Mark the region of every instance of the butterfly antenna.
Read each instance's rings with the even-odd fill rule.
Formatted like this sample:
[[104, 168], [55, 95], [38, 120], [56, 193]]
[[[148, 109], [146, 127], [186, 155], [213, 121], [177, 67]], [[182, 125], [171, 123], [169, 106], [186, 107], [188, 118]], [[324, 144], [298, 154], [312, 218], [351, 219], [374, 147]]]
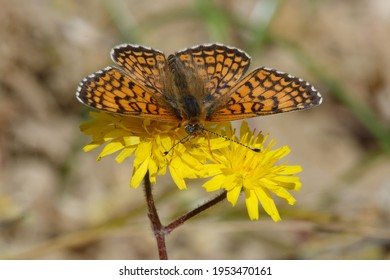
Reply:
[[219, 134], [213, 131], [211, 131], [203, 127], [202, 126], [202, 130], [212, 134], [219, 137], [226, 139], [224, 140], [230, 141], [242, 146], [251, 150], [255, 152], [261, 152], [261, 149], [257, 148], [254, 148], [244, 144], [236, 140], [230, 138], [224, 135]]
[[189, 140], [190, 136], [191, 135], [187, 135], [178, 142], [173, 145], [169, 150], [164, 152], [164, 154], [163, 152], [164, 156], [168, 155], [172, 149], [176, 147], [178, 144], [187, 142]]

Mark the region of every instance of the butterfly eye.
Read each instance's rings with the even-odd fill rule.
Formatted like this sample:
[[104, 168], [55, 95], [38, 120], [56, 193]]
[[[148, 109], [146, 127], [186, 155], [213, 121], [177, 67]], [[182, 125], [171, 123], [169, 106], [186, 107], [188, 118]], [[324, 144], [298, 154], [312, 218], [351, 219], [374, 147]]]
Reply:
[[203, 131], [204, 129], [204, 127], [202, 125], [198, 124], [187, 124], [185, 127], [185, 131], [190, 135], [192, 135], [199, 131]]

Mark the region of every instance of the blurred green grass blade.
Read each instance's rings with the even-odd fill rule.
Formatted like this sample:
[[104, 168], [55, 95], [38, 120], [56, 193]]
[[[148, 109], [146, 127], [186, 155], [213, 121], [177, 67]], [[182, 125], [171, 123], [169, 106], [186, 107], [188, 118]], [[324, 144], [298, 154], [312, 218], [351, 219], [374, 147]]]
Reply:
[[209, 33], [212, 40], [223, 42], [229, 41], [230, 36], [229, 32], [230, 26], [230, 22], [229, 18], [228, 11], [217, 6], [214, 1], [206, 0], [196, 0], [194, 3], [194, 7], [196, 11], [198, 16], [202, 21], [205, 25]]
[[[279, 45], [283, 46], [293, 52], [296, 58], [301, 62], [329, 89], [329, 93], [337, 100], [350, 110], [354, 115], [366, 128], [375, 138], [383, 149], [385, 151], [390, 154], [390, 132], [386, 126], [381, 121], [377, 115], [367, 106], [356, 101], [350, 96], [342, 85], [341, 81], [327, 73], [324, 69], [315, 63], [313, 59], [310, 58], [291, 42], [279, 41], [274, 41]], [[325, 101], [326, 103], [326, 96]]]
[[247, 27], [250, 33], [250, 36], [247, 43], [246, 50], [249, 52], [254, 52], [259, 53], [267, 43], [270, 35], [269, 33], [269, 29], [272, 24], [272, 22], [276, 16], [279, 9], [283, 0], [266, 0], [264, 1], [256, 1], [255, 5], [251, 14], [250, 23]]
[[102, 0], [103, 3], [113, 23], [120, 33], [122, 38], [127, 42], [139, 42], [142, 38], [143, 34], [147, 34], [154, 31], [164, 25], [173, 23], [180, 24], [180, 21], [186, 21], [191, 20], [200, 22], [209, 35], [211, 41], [217, 41], [226, 43], [231, 41], [231, 31], [234, 27], [242, 34], [247, 33], [252, 29], [252, 25], [249, 25], [246, 20], [241, 19], [232, 11], [214, 3], [214, 1], [204, 0], [194, 0], [193, 5], [186, 7], [182, 7], [174, 9], [170, 9], [150, 16], [137, 23], [135, 21], [123, 1], [116, 1]]
[[339, 81], [332, 77], [326, 74], [317, 66], [313, 65], [314, 66], [310, 67], [323, 84], [325, 84], [329, 89], [333, 97], [334, 97], [348, 108], [372, 134], [378, 141], [384, 150], [388, 153], [390, 153], [390, 133], [382, 123], [374, 112], [368, 107], [353, 100], [347, 93]]
[[134, 43], [138, 42], [138, 36], [136, 33], [135, 20], [123, 1], [118, 1], [102, 0], [102, 3], [110, 17], [113, 22], [114, 26], [116, 27], [120, 34], [124, 42]]
[[154, 32], [163, 26], [171, 23], [180, 24], [181, 21], [196, 20], [197, 16], [196, 12], [190, 8], [177, 8], [173, 10], [164, 11], [157, 14], [154, 14], [139, 22], [138, 26], [139, 32], [137, 33], [143, 34], [147, 34], [150, 32]]

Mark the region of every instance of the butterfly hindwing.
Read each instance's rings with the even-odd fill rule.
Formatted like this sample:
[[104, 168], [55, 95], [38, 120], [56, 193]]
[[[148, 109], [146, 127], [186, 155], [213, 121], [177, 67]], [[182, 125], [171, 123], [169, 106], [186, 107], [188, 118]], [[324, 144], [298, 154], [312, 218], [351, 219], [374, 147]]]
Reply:
[[175, 55], [183, 62], [185, 66], [195, 71], [203, 80], [208, 93], [215, 98], [223, 96], [245, 73], [249, 67], [251, 58], [243, 51], [236, 48], [226, 46], [218, 44], [212, 44], [208, 45], [201, 45], [179, 51]]
[[288, 74], [267, 68], [258, 68], [237, 83], [225, 96], [226, 99], [219, 109], [216, 110], [209, 121], [220, 121], [235, 120], [263, 115], [267, 115], [298, 110], [310, 108], [320, 104], [323, 99], [316, 89], [304, 80], [294, 77]]

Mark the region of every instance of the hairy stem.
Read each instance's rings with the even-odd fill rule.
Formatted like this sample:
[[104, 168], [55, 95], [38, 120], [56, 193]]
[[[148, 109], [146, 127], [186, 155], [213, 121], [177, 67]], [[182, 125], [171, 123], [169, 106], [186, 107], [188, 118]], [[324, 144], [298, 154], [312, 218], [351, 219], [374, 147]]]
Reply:
[[175, 220], [168, 225], [164, 227], [166, 231], [166, 233], [169, 233], [177, 227], [179, 226], [189, 219], [197, 215], [227, 198], [226, 197], [227, 192], [225, 191], [220, 194], [214, 198], [208, 201], [194, 209], [188, 212]]
[[148, 210], [148, 216], [150, 221], [152, 225], [154, 235], [157, 243], [159, 256], [160, 260], [167, 260], [168, 256], [166, 247], [165, 236], [171, 232], [176, 228], [181, 225], [189, 219], [197, 215], [211, 207], [216, 204], [226, 199], [226, 190], [214, 198], [208, 201], [178, 218], [166, 226], [162, 225], [156, 208], [155, 206], [150, 179], [149, 176], [149, 172], [147, 172], [144, 179], [144, 187]]
[[159, 216], [156, 209], [152, 193], [152, 190], [149, 176], [149, 172], [147, 172], [144, 178], [144, 187], [148, 210], [148, 216], [151, 222], [155, 238], [157, 243], [159, 255], [160, 260], [167, 260], [168, 256], [166, 248], [165, 237], [166, 234], [164, 228], [161, 223]]

